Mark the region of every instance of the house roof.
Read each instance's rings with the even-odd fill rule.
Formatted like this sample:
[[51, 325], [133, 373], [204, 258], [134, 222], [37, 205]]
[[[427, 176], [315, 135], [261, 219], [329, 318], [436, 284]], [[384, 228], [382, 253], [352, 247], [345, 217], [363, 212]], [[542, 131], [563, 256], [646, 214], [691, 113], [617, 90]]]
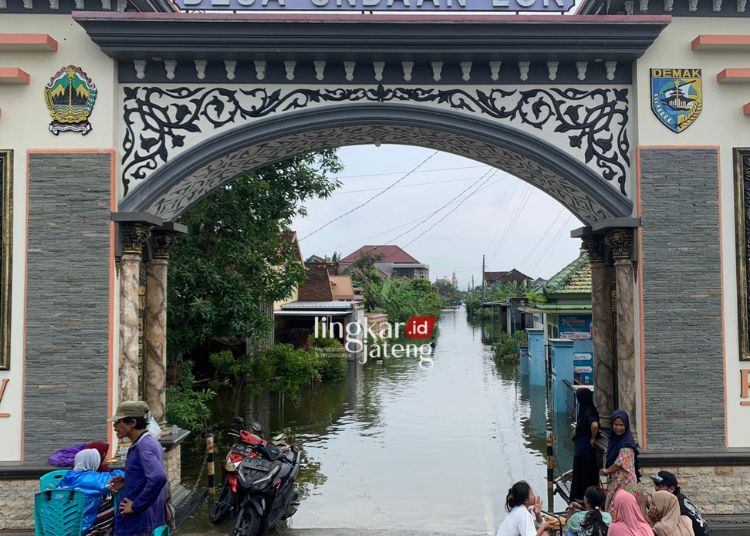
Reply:
[[357, 302], [351, 301], [334, 301], [297, 301], [282, 305], [281, 310], [288, 310], [347, 310], [355, 306]]
[[417, 264], [423, 264], [398, 246], [394, 245], [366, 245], [344, 257], [340, 262], [344, 264], [352, 263], [365, 253], [383, 257], [377, 262], [400, 264], [406, 263]]
[[521, 283], [524, 281], [530, 281], [531, 278], [514, 268], [510, 271], [485, 271], [484, 276], [485, 283], [504, 282], [514, 282]]
[[351, 276], [333, 275], [329, 275], [329, 279], [333, 293], [334, 299], [341, 300], [350, 300], [354, 298], [354, 291]]
[[574, 260], [553, 276], [539, 289], [547, 297], [562, 295], [581, 294], [591, 294], [591, 272], [588, 254], [582, 251], [578, 258]]
[[291, 230], [287, 230], [282, 233], [280, 238], [282, 242], [292, 243], [293, 244], [296, 260], [304, 265], [303, 259], [299, 242], [296, 231]]
[[329, 302], [335, 299], [329, 279], [329, 274], [324, 265], [307, 265], [306, 279], [298, 290], [298, 302], [311, 302], [324, 301]]

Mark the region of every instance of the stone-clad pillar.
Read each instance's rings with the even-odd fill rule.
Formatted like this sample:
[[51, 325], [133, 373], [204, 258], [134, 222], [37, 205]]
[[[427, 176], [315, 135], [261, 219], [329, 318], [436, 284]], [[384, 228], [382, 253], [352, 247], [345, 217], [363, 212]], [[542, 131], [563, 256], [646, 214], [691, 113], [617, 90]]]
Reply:
[[631, 258], [633, 243], [633, 229], [614, 229], [607, 235], [606, 242], [612, 252], [615, 262], [614, 266], [616, 281], [617, 303], [617, 363], [618, 391], [617, 396], [619, 408], [627, 411], [630, 417], [631, 428], [634, 433], [637, 429], [636, 400], [636, 372], [635, 361], [633, 299], [634, 272]]
[[123, 248], [123, 253], [120, 262], [120, 330], [119, 401], [140, 399], [139, 386], [139, 375], [141, 367], [139, 352], [139, 287], [140, 265], [142, 258], [142, 250], [150, 235], [151, 229], [149, 225], [140, 223], [121, 223], [121, 232]]
[[600, 236], [585, 236], [583, 240], [583, 246], [588, 252], [591, 271], [592, 295], [592, 338], [594, 357], [594, 372], [595, 402], [600, 415], [600, 427], [605, 428], [610, 428], [610, 417], [615, 408], [615, 397], [614, 386], [615, 378], [613, 345], [612, 341], [614, 332], [612, 318], [612, 308], [610, 286], [611, 275], [610, 268], [604, 261], [603, 240]]
[[152, 414], [159, 424], [165, 424], [167, 336], [167, 280], [169, 251], [176, 238], [174, 233], [154, 230], [152, 234], [152, 259], [146, 263], [147, 278], [145, 324], [145, 400], [149, 405]]

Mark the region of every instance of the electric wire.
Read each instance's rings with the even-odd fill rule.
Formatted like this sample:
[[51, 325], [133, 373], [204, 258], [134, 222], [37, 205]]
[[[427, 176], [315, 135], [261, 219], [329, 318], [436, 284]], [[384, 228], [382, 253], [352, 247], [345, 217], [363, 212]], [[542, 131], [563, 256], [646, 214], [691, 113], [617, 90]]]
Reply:
[[565, 207], [561, 207], [558, 213], [546, 229], [544, 230], [539, 239], [532, 248], [528, 251], [526, 255], [523, 259], [519, 264], [525, 264], [527, 260], [531, 260], [531, 258], [536, 258], [536, 252], [539, 247], [555, 226], [560, 218], [566, 211]]
[[569, 225], [574, 216], [571, 214], [565, 222], [561, 227], [559, 233], [553, 233], [552, 236], [553, 238], [548, 242], [547, 247], [543, 248], [541, 254], [533, 265], [530, 271], [534, 271], [537, 267], [544, 259], [546, 255], [552, 253], [554, 250], [555, 245], [559, 245], [562, 241], [558, 235], [562, 232], [566, 232]]
[[490, 256], [490, 262], [494, 261], [502, 250], [517, 224], [527, 203], [535, 191], [533, 187], [527, 184], [527, 189], [523, 192], [514, 208], [506, 226], [500, 236], [498, 244]]
[[[446, 168], [440, 168], [421, 170], [414, 173], [429, 173], [461, 170], [482, 168], [489, 167], [486, 165], [472, 165], [474, 166], [469, 166]], [[343, 175], [334, 177], [337, 179], [362, 178], [381, 176], [398, 175], [405, 173], [403, 170], [399, 172], [389, 172], [368, 174], [352, 175]]]
[[411, 232], [425, 223], [445, 208], [452, 204], [466, 192], [472, 188], [486, 177], [491, 177], [498, 171], [494, 169], [491, 169], [474, 181], [474, 182], [457, 194], [444, 204], [439, 207], [429, 214], [421, 221], [412, 227], [391, 239], [388, 243], [394, 243], [400, 238]]
[[384, 189], [348, 211], [330, 220], [326, 223], [320, 226], [305, 236], [299, 239], [300, 242], [316, 234], [333, 223], [349, 215], [370, 203], [382, 195], [407, 178], [427, 162], [440, 153], [436, 150], [423, 160], [415, 167]]
[[[434, 181], [400, 185], [393, 188], [403, 188], [427, 185], [441, 184], [446, 183], [460, 182], [472, 180], [476, 179], [476, 177], [466, 177], [468, 178], [450, 179], [439, 181]], [[352, 190], [340, 190], [333, 193], [337, 194], [347, 194], [381, 190], [384, 187], [379, 187], [377, 188], [371, 188]]]
[[443, 221], [454, 212], [467, 200], [475, 194], [482, 190], [484, 185], [491, 179], [498, 170], [494, 170], [494, 172], [489, 176], [485, 180], [477, 189], [467, 195], [451, 210], [441, 218], [423, 232], [403, 246], [407, 247], [414, 242], [436, 227], [440, 223]]

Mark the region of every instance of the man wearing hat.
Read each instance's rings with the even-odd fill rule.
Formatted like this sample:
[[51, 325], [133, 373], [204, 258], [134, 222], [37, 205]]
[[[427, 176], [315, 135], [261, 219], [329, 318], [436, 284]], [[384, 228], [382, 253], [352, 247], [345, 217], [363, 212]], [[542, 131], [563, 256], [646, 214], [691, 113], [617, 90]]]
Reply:
[[167, 482], [167, 478], [162, 461], [162, 448], [159, 442], [146, 432], [149, 412], [149, 406], [144, 401], [127, 401], [121, 403], [110, 420], [119, 439], [128, 439], [131, 443], [126, 459], [124, 480], [113, 479], [112, 489], [116, 491], [122, 489], [122, 499], [118, 506], [118, 514], [115, 521], [115, 535], [120, 536], [138, 536], [151, 535], [152, 531], [165, 523], [164, 512], [164, 488]]
[[691, 502], [681, 493], [676, 476], [672, 473], [668, 471], [661, 471], [649, 477], [654, 481], [656, 491], [668, 491], [674, 494], [678, 498], [681, 514], [687, 517], [691, 520], [695, 536], [709, 536], [709, 530], [706, 522], [702, 517], [696, 506]]

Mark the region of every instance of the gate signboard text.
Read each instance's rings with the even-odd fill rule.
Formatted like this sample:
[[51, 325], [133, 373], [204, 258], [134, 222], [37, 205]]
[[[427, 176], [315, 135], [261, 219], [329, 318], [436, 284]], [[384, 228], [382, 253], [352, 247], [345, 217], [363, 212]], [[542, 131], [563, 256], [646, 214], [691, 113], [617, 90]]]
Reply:
[[183, 10], [220, 10], [247, 11], [251, 10], [286, 11], [412, 11], [475, 12], [566, 12], [574, 6], [574, 0], [176, 0], [176, 4]]

